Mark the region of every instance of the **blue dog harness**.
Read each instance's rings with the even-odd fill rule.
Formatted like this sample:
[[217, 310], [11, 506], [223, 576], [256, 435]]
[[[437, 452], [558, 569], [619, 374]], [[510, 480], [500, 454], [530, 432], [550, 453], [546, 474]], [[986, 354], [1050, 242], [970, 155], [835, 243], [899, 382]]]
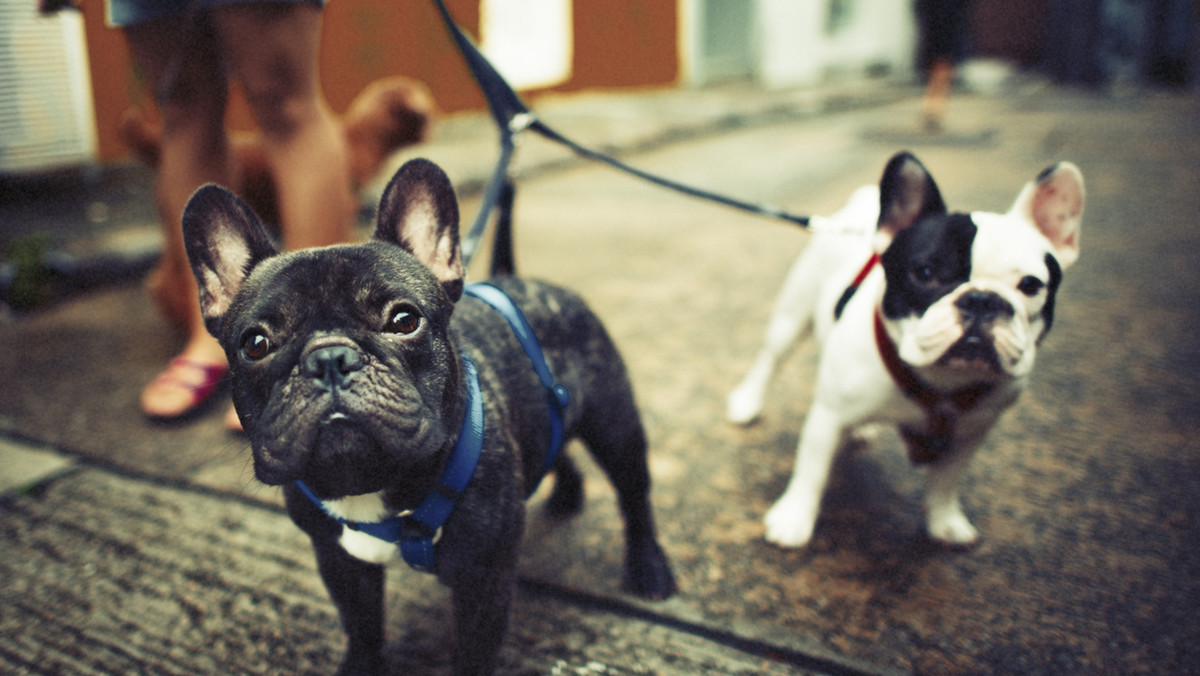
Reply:
[[[467, 356], [462, 354], [464, 373], [467, 384], [467, 410], [455, 448], [439, 482], [416, 509], [378, 522], [354, 522], [333, 514], [320, 498], [301, 480], [294, 483], [305, 496], [330, 517], [349, 528], [399, 546], [402, 558], [414, 569], [427, 572], [432, 571], [435, 563], [435, 545], [446, 521], [460, 500], [475, 470], [481, 453], [485, 429], [483, 403], [477, 368]], [[465, 287], [464, 293], [485, 302], [505, 318], [531, 362], [548, 395], [551, 424], [551, 442], [544, 462], [542, 476], [552, 469], [563, 444], [564, 427], [563, 413], [569, 400], [568, 390], [554, 381], [539, 344], [527, 320], [511, 298], [496, 286], [486, 283], [475, 283]]]
[[[488, 304], [505, 318], [527, 356], [547, 393], [551, 427], [550, 444], [543, 465], [542, 476], [552, 470], [563, 444], [564, 427], [563, 414], [569, 402], [569, 393], [565, 387], [556, 383], [545, 360], [544, 354], [532, 329], [524, 315], [507, 294], [491, 283], [480, 282], [465, 286], [464, 293]], [[537, 488], [536, 482], [530, 492]]]

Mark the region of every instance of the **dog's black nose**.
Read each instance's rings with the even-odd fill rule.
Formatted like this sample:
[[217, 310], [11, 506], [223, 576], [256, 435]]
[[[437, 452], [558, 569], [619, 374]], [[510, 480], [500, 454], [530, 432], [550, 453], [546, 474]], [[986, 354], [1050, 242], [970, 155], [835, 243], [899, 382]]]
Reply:
[[341, 387], [349, 374], [359, 370], [363, 367], [363, 357], [361, 353], [352, 347], [343, 345], [334, 345], [314, 349], [304, 357], [302, 364], [305, 374], [320, 381], [330, 388]]
[[974, 290], [962, 294], [955, 302], [955, 306], [959, 309], [964, 321], [984, 321], [1000, 317], [1011, 317], [1015, 314], [1011, 304], [1001, 296], [993, 292]]

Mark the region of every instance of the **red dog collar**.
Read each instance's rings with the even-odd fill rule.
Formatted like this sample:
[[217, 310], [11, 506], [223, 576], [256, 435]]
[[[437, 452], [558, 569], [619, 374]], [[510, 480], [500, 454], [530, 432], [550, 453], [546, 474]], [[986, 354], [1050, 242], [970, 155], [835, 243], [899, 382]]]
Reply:
[[949, 449], [958, 415], [972, 408], [993, 389], [992, 385], [985, 383], [968, 386], [950, 393], [944, 393], [931, 387], [900, 359], [896, 346], [888, 335], [879, 310], [874, 313], [874, 330], [877, 349], [885, 367], [902, 392], [926, 411], [928, 422], [924, 430], [901, 428], [902, 434], [907, 442], [911, 461], [920, 464], [937, 462]]

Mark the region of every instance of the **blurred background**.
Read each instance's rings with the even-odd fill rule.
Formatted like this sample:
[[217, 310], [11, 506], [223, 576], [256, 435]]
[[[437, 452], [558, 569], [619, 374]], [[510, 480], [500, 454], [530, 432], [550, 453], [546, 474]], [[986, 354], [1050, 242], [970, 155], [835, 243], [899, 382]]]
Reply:
[[[812, 86], [850, 78], [913, 81], [917, 29], [911, 0], [648, 0], [627, 2], [570, 0], [448, 0], [447, 7], [508, 80], [534, 100], [545, 93], [618, 88], [708, 87], [737, 81], [771, 89]], [[130, 157], [116, 131], [119, 118], [131, 106], [153, 111], [153, 99], [134, 68], [121, 33], [106, 26], [102, 1], [84, 0], [80, 10], [38, 17], [35, 0], [1, 0], [0, 15], [0, 173], [7, 175], [71, 166], [112, 164]], [[997, 86], [1009, 71], [1036, 71], [1059, 82], [1094, 87], [1189, 86], [1196, 80], [1196, 2], [1189, 0], [978, 0], [969, 6], [969, 53], [963, 75], [973, 86]], [[430, 1], [337, 0], [326, 7], [320, 72], [327, 98], [339, 113], [372, 80], [403, 74], [427, 84], [443, 113], [482, 108], [485, 104]], [[244, 102], [232, 106], [230, 126], [249, 129], [254, 123]]]
[[[731, 105], [739, 92], [802, 90], [846, 83], [921, 85], [925, 74], [916, 57], [920, 36], [912, 0], [646, 0], [631, 2], [568, 0], [447, 0], [449, 11], [527, 101], [585, 91], [646, 91], [731, 89]], [[106, 25], [104, 2], [87, 0], [66, 11], [39, 16], [36, 0], [0, 0], [0, 295], [9, 305], [35, 303], [14, 279], [22, 267], [38, 278], [74, 264], [63, 256], [64, 241], [119, 222], [156, 221], [151, 198], [152, 173], [136, 160], [120, 131], [122, 117], [135, 114], [153, 125], [158, 114], [151, 91], [135, 68], [121, 32]], [[968, 12], [955, 81], [958, 90], [1000, 95], [1019, 77], [1034, 75], [1061, 84], [1120, 95], [1139, 89], [1194, 87], [1198, 61], [1197, 2], [1185, 0], [963, 0]], [[485, 109], [485, 102], [430, 1], [337, 0], [326, 7], [320, 65], [325, 96], [339, 114], [373, 81], [404, 75], [427, 86], [442, 117]], [[229, 129], [253, 129], [251, 110], [235, 89], [228, 111]], [[139, 242], [130, 258], [154, 257], [155, 242]], [[69, 195], [71, 200], [48, 199], [48, 195]]]
[[[615, 500], [597, 468], [584, 464], [590, 500], [579, 519], [554, 523], [531, 504], [519, 594], [501, 674], [1200, 674], [1200, 416], [1200, 266], [1200, 190], [1200, 4], [1195, 0], [966, 0], [944, 124], [922, 124], [928, 90], [915, 0], [446, 0], [450, 12], [548, 125], [663, 176], [800, 213], [832, 213], [856, 187], [876, 181], [889, 155], [910, 148], [928, 165], [952, 208], [1003, 211], [1040, 168], [1067, 158], [1081, 166], [1089, 188], [1082, 258], [1067, 274], [1055, 323], [1029, 391], [1001, 423], [969, 473], [964, 498], [985, 539], [973, 552], [945, 552], [920, 537], [921, 472], [906, 461], [896, 434], [838, 462], [813, 548], [784, 551], [763, 541], [761, 516], [784, 488], [811, 391], [816, 347], [805, 343], [777, 380], [763, 423], [742, 429], [722, 419], [724, 397], [752, 360], [781, 280], [808, 237], [803, 230], [675, 195], [537, 141], [519, 148], [516, 241], [519, 272], [564, 283], [586, 296], [624, 351], [651, 439], [656, 514], [683, 593], [665, 604], [633, 607], [619, 591], [620, 535]], [[0, 0], [0, 671], [7, 673], [332, 673], [341, 652], [341, 633], [303, 537], [280, 510], [280, 492], [253, 480], [246, 439], [221, 424], [229, 396], [181, 424], [150, 424], [137, 408], [138, 394], [179, 346], [140, 282], [163, 251], [153, 173], [120, 130], [130, 113], [154, 123], [157, 107], [119, 32], [105, 25], [103, 0], [40, 17], [36, 0]], [[448, 170], [470, 219], [497, 158], [496, 126], [431, 0], [332, 0], [324, 10], [320, 78], [329, 104], [341, 114], [373, 83], [400, 76], [423, 84], [437, 109], [432, 135], [388, 158], [376, 178], [407, 157], [424, 154]], [[392, 673], [448, 673], [448, 602], [433, 580], [394, 570], [389, 652]], [[248, 103], [235, 93], [226, 124], [244, 132], [255, 127]]]

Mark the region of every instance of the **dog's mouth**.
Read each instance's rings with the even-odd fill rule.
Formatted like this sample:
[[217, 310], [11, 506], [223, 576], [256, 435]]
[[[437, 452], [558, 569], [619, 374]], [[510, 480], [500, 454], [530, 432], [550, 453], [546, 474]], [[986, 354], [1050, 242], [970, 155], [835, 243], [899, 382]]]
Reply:
[[[269, 485], [280, 485], [301, 479], [324, 494], [356, 494], [373, 492], [380, 489], [381, 478], [387, 474], [386, 454], [380, 444], [369, 431], [344, 412], [330, 411], [318, 422], [292, 437], [289, 442], [275, 439], [255, 448], [255, 473], [259, 480]], [[297, 429], [306, 427], [293, 421]]]
[[992, 341], [977, 329], [971, 329], [945, 351], [938, 361], [940, 365], [957, 370], [990, 371], [998, 372], [1002, 370], [999, 355]]
[[265, 407], [263, 417], [247, 430], [254, 448], [254, 474], [263, 483], [277, 486], [301, 479], [320, 495], [346, 495], [371, 493], [382, 489], [399, 474], [409, 474], [444, 445], [444, 437], [436, 426], [425, 424], [430, 415], [423, 408], [401, 409], [394, 400], [376, 406], [342, 393], [337, 397], [308, 397], [299, 404], [289, 400]]
[[384, 479], [389, 473], [386, 453], [372, 434], [343, 413], [331, 413], [319, 426], [303, 472], [309, 482], [326, 485], [334, 492], [349, 495], [371, 493], [383, 488]]

